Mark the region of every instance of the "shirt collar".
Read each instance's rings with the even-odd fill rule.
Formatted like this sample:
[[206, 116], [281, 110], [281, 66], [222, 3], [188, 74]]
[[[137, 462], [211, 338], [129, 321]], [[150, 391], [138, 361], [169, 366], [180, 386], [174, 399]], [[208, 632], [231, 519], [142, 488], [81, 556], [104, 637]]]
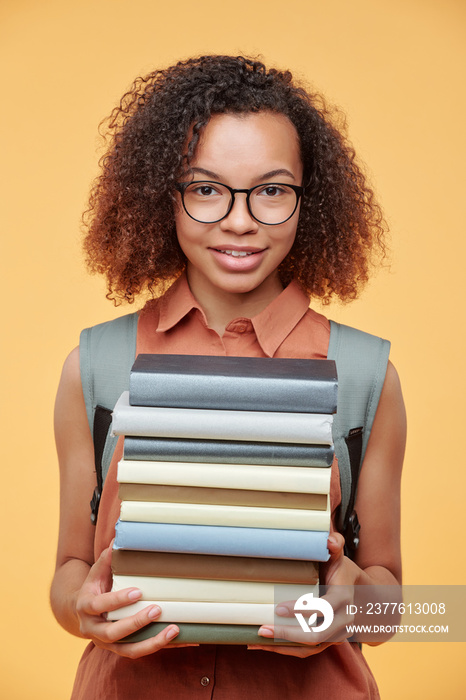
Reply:
[[207, 324], [204, 312], [190, 290], [186, 275], [184, 272], [172, 285], [160, 300], [160, 314], [157, 332], [166, 332], [176, 325], [187, 315], [194, 309], [198, 309]]
[[[278, 348], [293, 330], [309, 309], [309, 299], [304, 293], [297, 282], [292, 281], [264, 310], [251, 319], [252, 324], [258, 341], [265, 355], [269, 357], [273, 357]], [[200, 312], [206, 326], [207, 322], [204, 312], [190, 290], [186, 275], [184, 272], [173, 284], [160, 300], [160, 314], [157, 332], [166, 332], [175, 326], [194, 309]]]
[[251, 319], [261, 348], [268, 357], [273, 357], [278, 348], [293, 330], [309, 309], [309, 299], [304, 293], [296, 281], [292, 281], [263, 311]]

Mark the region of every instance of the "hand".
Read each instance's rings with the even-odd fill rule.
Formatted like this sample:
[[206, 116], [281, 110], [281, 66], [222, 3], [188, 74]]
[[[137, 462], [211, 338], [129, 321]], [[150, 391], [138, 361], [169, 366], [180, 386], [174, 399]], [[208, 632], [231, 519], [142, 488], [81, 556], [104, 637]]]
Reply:
[[[304, 658], [321, 652], [333, 644], [342, 644], [350, 635], [347, 631], [347, 626], [353, 623], [353, 617], [347, 613], [347, 606], [353, 603], [353, 587], [361, 570], [350, 560], [344, 556], [344, 539], [340, 533], [332, 533], [328, 540], [328, 548], [331, 556], [327, 563], [321, 566], [322, 583], [330, 587], [322, 598], [330, 603], [334, 612], [334, 617], [331, 627], [321, 632], [306, 633], [297, 625], [263, 626], [259, 629], [258, 634], [265, 637], [285, 639], [305, 646], [274, 646], [250, 645], [248, 649], [260, 649], [277, 653]], [[285, 617], [294, 618], [294, 607], [295, 601], [288, 601], [279, 605], [276, 610], [276, 614]]]
[[[118, 621], [108, 622], [104, 614], [135, 602], [141, 598], [141, 591], [136, 588], [129, 588], [114, 592], [109, 592], [111, 588], [111, 560], [112, 544], [108, 549], [104, 550], [96, 563], [92, 566], [86, 579], [78, 594], [76, 605], [76, 610], [82, 635], [92, 640], [97, 647], [103, 648], [122, 656], [134, 659], [151, 654], [167, 646], [179, 633], [179, 628], [175, 625], [170, 625], [157, 635], [152, 638], [137, 643], [118, 643], [119, 640], [140, 629], [157, 619], [161, 613], [161, 609], [155, 605], [148, 607], [134, 615]], [[194, 644], [178, 644], [177, 647], [186, 646], [199, 646]]]

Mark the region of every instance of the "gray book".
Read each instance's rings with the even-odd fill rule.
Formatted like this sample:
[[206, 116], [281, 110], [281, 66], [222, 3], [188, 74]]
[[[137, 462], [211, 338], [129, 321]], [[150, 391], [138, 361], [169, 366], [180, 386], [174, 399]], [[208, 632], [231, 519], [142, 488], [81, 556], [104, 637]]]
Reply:
[[130, 404], [138, 406], [175, 407], [255, 411], [331, 414], [336, 412], [337, 398], [337, 375], [335, 361], [325, 360], [190, 355], [140, 354], [136, 359], [130, 375]]
[[189, 439], [179, 439], [140, 437], [126, 436], [124, 443], [124, 451], [125, 459], [132, 460], [143, 460], [185, 462], [220, 463], [241, 463], [252, 464], [324, 467], [332, 466], [334, 454], [333, 445], [320, 445], [232, 441]]

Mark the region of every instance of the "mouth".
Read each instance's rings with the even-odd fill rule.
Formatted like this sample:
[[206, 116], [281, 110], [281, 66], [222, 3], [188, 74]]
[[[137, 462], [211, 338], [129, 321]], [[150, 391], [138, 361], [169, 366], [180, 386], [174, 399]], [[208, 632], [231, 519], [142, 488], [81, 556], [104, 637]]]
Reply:
[[235, 246], [225, 245], [225, 247], [210, 247], [210, 251], [217, 263], [223, 271], [234, 273], [246, 273], [251, 272], [258, 268], [262, 263], [266, 254], [266, 248], [262, 248], [250, 246]]
[[243, 250], [233, 249], [223, 249], [213, 248], [216, 252], [236, 258], [240, 258], [250, 256], [262, 252], [262, 249]]

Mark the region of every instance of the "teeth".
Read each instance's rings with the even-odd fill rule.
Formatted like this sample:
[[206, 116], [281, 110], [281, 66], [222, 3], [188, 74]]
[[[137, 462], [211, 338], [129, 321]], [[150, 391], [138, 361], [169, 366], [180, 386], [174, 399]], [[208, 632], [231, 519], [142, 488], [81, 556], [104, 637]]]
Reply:
[[221, 252], [225, 254], [230, 255], [234, 257], [243, 257], [254, 254], [251, 252], [233, 250], [223, 250], [219, 252]]

